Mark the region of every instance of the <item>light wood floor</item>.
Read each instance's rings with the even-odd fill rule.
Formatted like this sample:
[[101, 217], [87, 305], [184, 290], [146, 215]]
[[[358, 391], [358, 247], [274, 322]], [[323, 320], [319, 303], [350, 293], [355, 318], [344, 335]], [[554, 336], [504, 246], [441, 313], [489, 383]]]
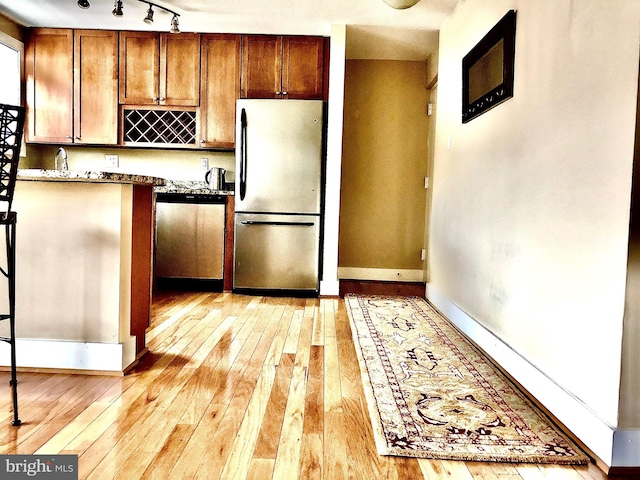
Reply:
[[[225, 294], [162, 294], [154, 299], [152, 324], [146, 337], [150, 351], [130, 375], [119, 377], [30, 373], [19, 373], [20, 417], [24, 423], [19, 429], [10, 425], [11, 411], [9, 387], [0, 391], [0, 453], [43, 454], [68, 453], [79, 454], [79, 479], [183, 478], [214, 479], [395, 479], [449, 478], [454, 479], [607, 479], [595, 466], [577, 467], [437, 461], [380, 456], [376, 454], [344, 302], [337, 299], [301, 299], [254, 297]], [[2, 372], [0, 382], [6, 386], [9, 374]]]

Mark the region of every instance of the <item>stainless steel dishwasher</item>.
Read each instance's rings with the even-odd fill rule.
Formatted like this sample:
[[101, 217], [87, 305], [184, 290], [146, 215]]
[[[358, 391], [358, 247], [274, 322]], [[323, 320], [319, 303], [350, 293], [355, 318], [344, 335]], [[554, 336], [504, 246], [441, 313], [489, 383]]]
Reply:
[[185, 194], [161, 193], [156, 196], [156, 232], [155, 275], [159, 285], [167, 284], [173, 286], [185, 285], [191, 287], [195, 284], [199, 284], [205, 289], [222, 289], [224, 258], [225, 196], [206, 194]]

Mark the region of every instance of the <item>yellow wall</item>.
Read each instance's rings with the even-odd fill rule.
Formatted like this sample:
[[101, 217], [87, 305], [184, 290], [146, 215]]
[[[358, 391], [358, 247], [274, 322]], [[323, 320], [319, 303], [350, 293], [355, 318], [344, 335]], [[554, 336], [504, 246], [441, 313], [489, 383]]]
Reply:
[[427, 139], [429, 122], [427, 114], [428, 92], [425, 87], [426, 77], [426, 62], [375, 60], [348, 60], [346, 67], [339, 252], [339, 267], [422, 270], [421, 250], [424, 244], [425, 200], [424, 178], [427, 174]]

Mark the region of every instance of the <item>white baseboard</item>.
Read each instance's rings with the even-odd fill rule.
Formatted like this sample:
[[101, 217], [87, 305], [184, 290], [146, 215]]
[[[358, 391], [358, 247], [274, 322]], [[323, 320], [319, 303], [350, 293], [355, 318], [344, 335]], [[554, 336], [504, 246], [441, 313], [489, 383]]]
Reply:
[[615, 429], [614, 434], [613, 442], [612, 463], [612, 467], [640, 467], [640, 429]]
[[358, 280], [379, 281], [414, 282], [424, 282], [424, 274], [423, 270], [405, 269], [392, 269], [370, 268], [348, 267], [338, 267], [338, 277], [341, 279]]
[[490, 356], [543, 405], [596, 455], [609, 467], [640, 467], [640, 430], [618, 429], [607, 424], [599, 418], [584, 404], [548, 377], [448, 299], [431, 284], [427, 284], [426, 293], [427, 299], [453, 323]]
[[339, 296], [339, 280], [326, 281], [328, 280], [320, 280], [320, 290], [319, 292], [320, 296]]
[[[80, 370], [114, 372], [122, 372], [135, 361], [136, 339], [133, 335], [125, 343], [87, 343], [81, 342], [32, 339], [16, 339], [16, 363], [18, 367], [69, 370]], [[0, 366], [10, 366], [10, 348], [8, 344], [4, 347], [0, 346]]]

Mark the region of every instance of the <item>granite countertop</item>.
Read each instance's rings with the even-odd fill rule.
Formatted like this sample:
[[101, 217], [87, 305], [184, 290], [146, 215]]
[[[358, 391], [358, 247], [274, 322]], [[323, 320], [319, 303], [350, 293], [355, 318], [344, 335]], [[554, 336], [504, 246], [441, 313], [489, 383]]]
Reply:
[[166, 180], [166, 185], [162, 186], [155, 186], [155, 193], [182, 194], [200, 194], [223, 195], [234, 195], [233, 184], [226, 183], [226, 188], [223, 190], [213, 190], [208, 187], [208, 183], [204, 181], [188, 181]]
[[67, 171], [57, 170], [31, 169], [19, 169], [17, 175], [17, 180], [38, 181], [72, 181], [90, 183], [112, 183], [131, 184], [161, 186], [166, 184], [166, 180], [162, 178], [151, 176], [113, 172], [69, 170]]

